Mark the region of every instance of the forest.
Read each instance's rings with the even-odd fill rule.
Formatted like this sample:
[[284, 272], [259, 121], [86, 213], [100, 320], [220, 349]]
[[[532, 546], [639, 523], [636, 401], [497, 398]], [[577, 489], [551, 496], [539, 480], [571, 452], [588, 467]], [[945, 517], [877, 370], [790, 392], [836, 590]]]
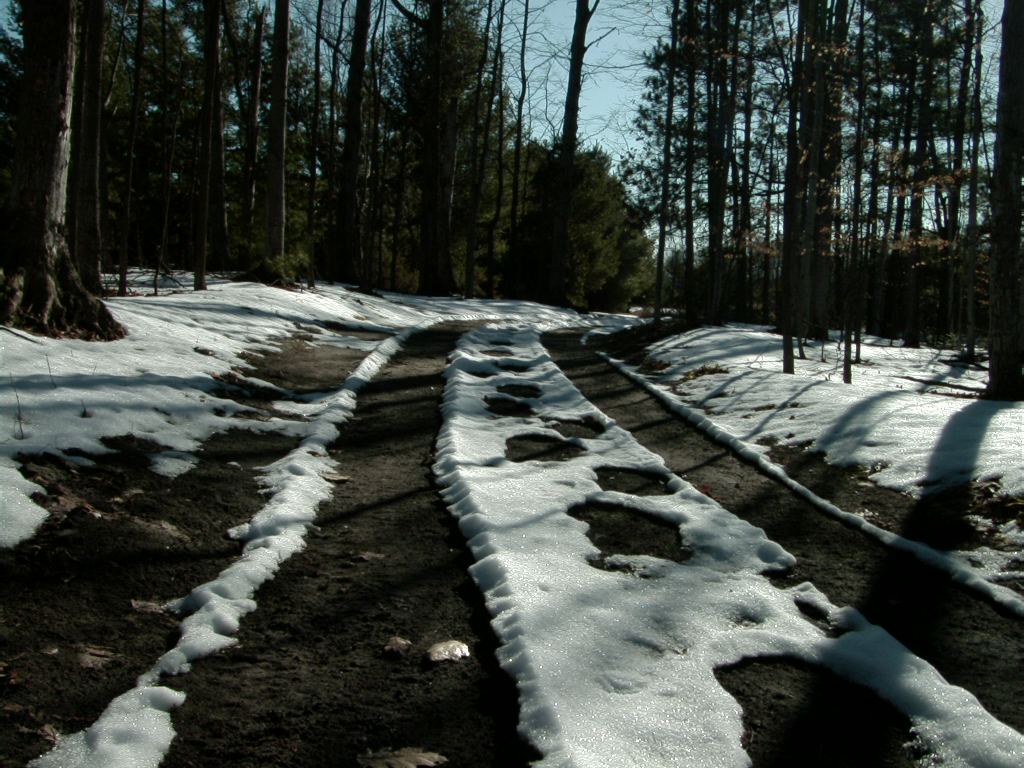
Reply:
[[49, 333], [111, 339], [121, 332], [100, 301], [105, 292], [125, 294], [127, 267], [190, 270], [200, 291], [210, 270], [270, 283], [329, 281], [421, 294], [527, 298], [596, 312], [638, 307], [694, 325], [734, 320], [774, 325], [781, 331], [788, 371], [807, 340], [843, 329], [849, 380], [862, 333], [958, 350], [966, 362], [988, 364], [991, 398], [1024, 398], [1020, 210], [1024, 126], [1024, 48], [1024, 2], [981, 0], [703, 0], [666, 0], [649, 7], [643, 87], [636, 95], [635, 143], [621, 159], [579, 137], [580, 105], [593, 47], [607, 44], [590, 25], [614, 0], [577, 0], [569, 45], [558, 52], [566, 73], [558, 124], [535, 115], [536, 74], [527, 62], [549, 39], [535, 31], [536, 0], [9, 0], [0, 46], [0, 204], [4, 209], [0, 322]]

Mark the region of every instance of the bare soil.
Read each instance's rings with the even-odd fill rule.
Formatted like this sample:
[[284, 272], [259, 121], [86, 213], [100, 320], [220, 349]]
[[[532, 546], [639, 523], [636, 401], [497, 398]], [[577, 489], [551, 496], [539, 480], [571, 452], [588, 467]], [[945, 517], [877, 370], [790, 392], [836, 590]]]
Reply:
[[[461, 536], [437, 493], [431, 472], [446, 358], [466, 324], [419, 333], [360, 395], [357, 411], [332, 450], [343, 476], [300, 552], [257, 595], [259, 610], [243, 619], [237, 646], [195, 664], [190, 674], [164, 681], [186, 693], [188, 701], [172, 715], [177, 735], [165, 766], [357, 766], [365, 754], [413, 747], [444, 755], [451, 766], [524, 766], [538, 756], [518, 738], [516, 688], [495, 663], [495, 639], [478, 591], [466, 573], [471, 560]], [[251, 516], [264, 502], [257, 483], [259, 469], [295, 447], [291, 438], [239, 429], [207, 440], [194, 469], [171, 481], [149, 471], [149, 455], [161, 447], [127, 437], [110, 442], [114, 452], [85, 466], [49, 456], [23, 457], [25, 474], [47, 489], [41, 501], [52, 513], [35, 538], [0, 556], [0, 767], [20, 766], [47, 749], [54, 736], [86, 727], [178, 638], [177, 618], [159, 607], [212, 577], [238, 557], [240, 546], [223, 533]], [[799, 559], [781, 585], [812, 581], [836, 603], [855, 606], [937, 667], [949, 680], [969, 688], [995, 716], [1024, 731], [1023, 624], [905, 556], [894, 553], [823, 516], [678, 420], [578, 343], [578, 333], [546, 336], [551, 353], [586, 396], [698, 488], [764, 530]], [[744, 707], [747, 746], [755, 765], [911, 766], [915, 755], [907, 721], [873, 694], [813, 669], [777, 659], [718, 671], [720, 680]], [[273, 398], [337, 388], [364, 353], [310, 344], [309, 336], [295, 338], [276, 353], [251, 357], [255, 370], [240, 372], [276, 387], [262, 392], [241, 377], [225, 382], [225, 390], [250, 407], [250, 418], [266, 418]], [[779, 455], [803, 481], [842, 504], [870, 493], [871, 510], [929, 531], [931, 515], [899, 495], [867, 489], [858, 475], [829, 467], [811, 454]], [[604, 553], [642, 553], [685, 560], [676, 533], [653, 521], [628, 519], [615, 508], [596, 506], [571, 510], [591, 525], [591, 535]], [[573, 458], [576, 445], [527, 439], [509, 443], [510, 458]], [[601, 486], [638, 494], [663, 492], [660, 479], [608, 469]], [[425, 654], [432, 644], [450, 639], [467, 643], [471, 656], [456, 662], [430, 663]], [[531, 392], [508, 391], [491, 406], [496, 413], [518, 409]], [[596, 425], [566, 423], [562, 434], [592, 434]], [[962, 542], [952, 513], [943, 540]]]

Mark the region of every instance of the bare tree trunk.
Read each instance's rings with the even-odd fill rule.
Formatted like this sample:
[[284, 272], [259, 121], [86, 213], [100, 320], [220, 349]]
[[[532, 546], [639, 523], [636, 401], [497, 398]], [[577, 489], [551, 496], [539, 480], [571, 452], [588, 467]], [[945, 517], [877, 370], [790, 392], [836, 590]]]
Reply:
[[370, 24], [371, 0], [357, 0], [356, 6], [346, 93], [345, 120], [345, 137], [340, 164], [338, 223], [338, 243], [340, 267], [342, 279], [352, 280], [360, 276], [360, 266], [362, 262], [362, 236], [360, 224], [358, 192], [363, 131], [362, 111], [366, 53]]
[[194, 290], [206, 290], [206, 267], [211, 195], [211, 183], [213, 163], [213, 133], [219, 97], [220, 43], [220, 0], [203, 0], [204, 26], [203, 42], [205, 69], [204, 74], [204, 98], [200, 121], [200, 153], [197, 167], [198, 191], [195, 201], [194, 222]]
[[493, 23], [493, 0], [487, 0], [481, 50], [476, 69], [472, 113], [472, 132], [470, 138], [470, 177], [472, 181], [467, 219], [467, 229], [463, 293], [466, 298], [474, 298], [476, 291], [476, 256], [480, 199], [486, 174], [486, 165], [491, 121], [493, 116], [493, 105], [496, 86], [492, 78], [489, 84], [484, 117], [481, 125], [480, 112], [487, 62], [490, 51], [490, 34]]
[[73, 0], [56, 0], [48, 3], [26, 3], [22, 6], [24, 53], [23, 67], [24, 88], [17, 121], [15, 161], [10, 198], [4, 220], [4, 247], [0, 255], [3, 276], [0, 285], [0, 322], [49, 334], [112, 339], [125, 333], [93, 291], [84, 286], [69, 251], [64, 232], [67, 198], [71, 96], [75, 52], [76, 20]]
[[975, 280], [979, 236], [978, 229], [979, 165], [982, 122], [981, 92], [982, 88], [982, 52], [981, 43], [984, 26], [984, 20], [980, 0], [977, 0], [974, 46], [975, 57], [973, 90], [971, 108], [970, 173], [968, 185], [968, 218], [966, 230], [964, 262], [964, 298], [966, 306], [966, 328], [965, 351], [966, 358], [971, 361], [976, 360], [976, 338], [977, 334]]
[[119, 259], [118, 296], [127, 296], [127, 275], [129, 240], [132, 227], [132, 201], [134, 190], [134, 171], [136, 147], [142, 100], [142, 71], [145, 60], [145, 16], [147, 0], [138, 0], [136, 16], [136, 34], [134, 48], [132, 99], [128, 143], [128, 162], [122, 214], [122, 226]]
[[658, 239], [656, 257], [656, 280], [655, 287], [654, 320], [655, 326], [661, 322], [664, 281], [664, 265], [669, 216], [670, 190], [670, 175], [672, 168], [672, 148], [674, 121], [674, 110], [680, 11], [680, 0], [672, 0], [670, 19], [670, 38], [666, 75], [666, 97], [662, 143], [662, 156], [658, 219]]
[[993, 216], [990, 289], [989, 374], [986, 396], [992, 399], [1015, 400], [1024, 398], [1024, 376], [1022, 372], [1022, 342], [1020, 326], [1021, 280], [1020, 258], [1021, 222], [1021, 180], [1024, 175], [1024, 45], [1024, 0], [1005, 0], [1002, 23], [1002, 35], [992, 196]]
[[307, 203], [307, 235], [308, 261], [307, 286], [312, 289], [315, 284], [317, 239], [316, 232], [316, 196], [318, 160], [320, 148], [319, 143], [321, 92], [321, 46], [324, 0], [318, 0], [316, 14], [314, 38], [313, 108], [311, 113]]
[[268, 155], [267, 214], [269, 259], [276, 259], [284, 254], [285, 239], [287, 106], [288, 87], [290, 11], [290, 0], [276, 0], [273, 40], [272, 81], [270, 117], [268, 128]]
[[81, 86], [76, 133], [72, 138], [74, 145], [74, 167], [75, 189], [73, 193], [74, 209], [71, 250], [74, 255], [83, 284], [93, 293], [102, 294], [102, 265], [103, 247], [100, 200], [100, 169], [103, 96], [102, 92], [105, 12], [105, 0], [85, 0], [82, 7], [83, 31]]
[[587, 27], [601, 0], [594, 0], [593, 6], [586, 0], [576, 0], [575, 18], [570, 50], [569, 71], [561, 137], [558, 152], [559, 176], [560, 180], [555, 201], [555, 226], [552, 240], [551, 261], [547, 298], [550, 304], [565, 305], [568, 300], [568, 267], [571, 260], [569, 230], [575, 181], [575, 157], [577, 146], [579, 103], [582, 88], [583, 62], [587, 47], [586, 41]]
[[[515, 133], [513, 155], [512, 184], [510, 206], [509, 251], [517, 252], [519, 219], [520, 193], [522, 174], [522, 156], [524, 125], [524, 110], [528, 87], [526, 64], [527, 39], [530, 13], [530, 0], [524, 0], [519, 56], [520, 87], [516, 102]], [[514, 291], [522, 291], [523, 279], [521, 264], [517, 262], [512, 269]]]

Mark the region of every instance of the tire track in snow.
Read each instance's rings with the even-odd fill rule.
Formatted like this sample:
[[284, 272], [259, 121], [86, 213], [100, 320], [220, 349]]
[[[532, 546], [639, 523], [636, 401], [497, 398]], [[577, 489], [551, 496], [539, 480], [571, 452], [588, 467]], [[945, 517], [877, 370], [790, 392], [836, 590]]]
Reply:
[[634, 378], [624, 375], [596, 353], [580, 345], [578, 332], [545, 336], [545, 341], [554, 358], [585, 395], [656, 453], [664, 457], [669, 467], [712, 495], [727, 508], [761, 528], [798, 558], [791, 581], [810, 580], [836, 604], [854, 606], [870, 621], [885, 628], [919, 656], [934, 664], [946, 679], [973, 692], [993, 715], [1024, 732], [1024, 712], [1019, 703], [1024, 695], [1024, 680], [1019, 672], [1020, 659], [1024, 659], [1024, 634], [1019, 617], [996, 605], [908, 553], [893, 549], [824, 514], [805, 497], [780, 483], [776, 473], [765, 475], [732, 454], [732, 444], [723, 444], [686, 421]]

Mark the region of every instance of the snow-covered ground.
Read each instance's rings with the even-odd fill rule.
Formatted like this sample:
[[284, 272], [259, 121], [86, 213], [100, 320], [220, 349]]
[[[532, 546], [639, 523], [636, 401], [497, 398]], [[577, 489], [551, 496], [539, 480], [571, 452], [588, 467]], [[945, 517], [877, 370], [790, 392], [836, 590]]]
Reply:
[[[97, 343], [44, 339], [0, 327], [0, 420], [0, 547], [30, 538], [47, 514], [30, 499], [36, 488], [19, 474], [17, 454], [104, 452], [103, 437], [130, 434], [168, 446], [153, 468], [170, 476], [192, 467], [192, 453], [213, 433], [231, 428], [287, 431], [303, 438], [299, 448], [263, 471], [269, 501], [250, 523], [231, 532], [245, 546], [239, 559], [212, 582], [197, 586], [176, 605], [183, 612], [182, 639], [85, 731], [64, 738], [38, 766], [157, 766], [174, 736], [169, 713], [185, 696], [160, 684], [160, 675], [186, 672], [191, 661], [231, 644], [240, 620], [257, 606], [258, 588], [286, 558], [299, 550], [336, 467], [323, 450], [357, 406], [357, 393], [412, 331], [446, 319], [492, 318], [504, 325], [465, 336], [449, 370], [437, 469], [451, 507], [478, 560], [472, 571], [495, 618], [502, 664], [518, 682], [523, 703], [521, 730], [544, 754], [543, 765], [745, 765], [739, 707], [714, 681], [713, 668], [750, 656], [794, 655], [874, 688], [912, 718], [918, 738], [948, 765], [1017, 766], [1024, 763], [1024, 737], [991, 718], [968, 691], [947, 684], [934, 669], [854, 611], [835, 607], [811, 585], [777, 590], [764, 575], [793, 561], [778, 544], [669, 473], [662, 462], [596, 411], [563, 376], [538, 343], [537, 329], [583, 324], [621, 328], [630, 319], [586, 317], [529, 303], [369, 296], [334, 287], [297, 291], [222, 282], [205, 292], [113, 299], [107, 303], [130, 333], [121, 342]], [[338, 390], [307, 399], [300, 407], [307, 422], [233, 420], [241, 406], [216, 394], [231, 371], [247, 369], [242, 353], [271, 349], [297, 331], [316, 333], [327, 323], [388, 333], [379, 344], [332, 334], [330, 342], [364, 350], [368, 356]], [[776, 430], [743, 435], [752, 442], [761, 434], [796, 441], [797, 413], [822, 430], [805, 438], [829, 445], [825, 406], [843, 402], [830, 392], [821, 394], [817, 422], [809, 416], [821, 382], [815, 378], [768, 383], [783, 378], [763, 369], [770, 344], [751, 329], [735, 329], [736, 344], [707, 337], [665, 342], [663, 354], [687, 348], [685, 367], [696, 358], [731, 369], [719, 386], [744, 371], [767, 377], [740, 385], [765, 399], [746, 410]], [[694, 554], [684, 565], [651, 558], [621, 558], [624, 571], [599, 571], [587, 562], [595, 553], [583, 523], [566, 514], [571, 505], [607, 499], [674, 524]], [[504, 458], [504, 442], [511, 435], [545, 433], [545, 421], [588, 418], [608, 427], [599, 436], [574, 441], [588, 452], [570, 462], [511, 462]], [[596, 466], [636, 468], [664, 476], [672, 495], [653, 499], [606, 493], [594, 482]], [[976, 459], [978, 477], [1001, 477], [1007, 491], [1021, 486], [1020, 409], [1002, 408], [985, 419], [989, 429], [1009, 417], [1018, 457], [1012, 468]], [[483, 404], [502, 384], [529, 384], [539, 389], [531, 417], [496, 417]], [[877, 384], [859, 411], [854, 403], [831, 444], [850, 445], [861, 415], [864, 439], [874, 440], [873, 393], [889, 391]], [[799, 605], [814, 605], [845, 633], [833, 639], [802, 616]], [[1012, 456], [1012, 451], [979, 431], [977, 456]], [[943, 462], [921, 476], [942, 481], [951, 467]], [[776, 418], [756, 405], [794, 403]], [[968, 409], [976, 403], [931, 396], [927, 400]], [[505, 370], [502, 361], [526, 370]]]
[[641, 369], [614, 361], [618, 367], [680, 415], [802, 495], [827, 514], [839, 518], [890, 546], [909, 552], [1023, 616], [1024, 600], [999, 583], [1019, 579], [1019, 568], [1024, 556], [1024, 531], [1015, 519], [998, 525], [978, 517], [973, 522], [996, 539], [999, 548], [980, 547], [966, 552], [943, 553], [875, 526], [863, 509], [842, 510], [794, 481], [766, 457], [770, 444], [807, 445], [835, 465], [869, 467], [869, 477], [880, 485], [915, 496], [971, 481], [995, 481], [1002, 495], [1024, 496], [1024, 403], [978, 400], [985, 387], [985, 371], [960, 364], [951, 351], [903, 348], [882, 339], [867, 337], [862, 350], [862, 363], [855, 367], [851, 386], [841, 382], [841, 348], [836, 344], [808, 345], [808, 360], [796, 360], [796, 375], [783, 375], [780, 337], [759, 327], [734, 324], [723, 327], [707, 327], [666, 338], [649, 346], [647, 364]]
[[843, 466], [858, 465], [871, 468], [871, 479], [883, 486], [915, 495], [972, 480], [999, 480], [1002, 493], [1024, 497], [1024, 404], [976, 399], [985, 387], [986, 372], [957, 363], [955, 352], [890, 346], [888, 341], [868, 337], [863, 345], [862, 363], [854, 367], [852, 385], [842, 384], [841, 351], [835, 344], [808, 346], [806, 360], [797, 360], [795, 376], [783, 376], [781, 337], [752, 326], [731, 325], [724, 327], [706, 327], [662, 340], [648, 348], [650, 358], [667, 366], [648, 378], [676, 393], [684, 402], [702, 408], [717, 423], [747, 443], [766, 451], [763, 443], [809, 444], [812, 450], [823, 452], [829, 462]]
[[[467, 334], [450, 369], [436, 471], [477, 561], [470, 571], [483, 591], [501, 642], [500, 661], [520, 686], [522, 731], [543, 754], [542, 766], [747, 766], [750, 761], [741, 746], [742, 711], [716, 681], [713, 670], [752, 657], [786, 656], [822, 666], [878, 692], [911, 719], [918, 742], [944, 766], [1018, 766], [1024, 758], [1024, 737], [988, 715], [971, 693], [946, 682], [936, 670], [853, 609], [836, 607], [809, 582], [789, 589], [775, 588], [763, 574], [788, 567], [794, 559], [777, 544], [668, 471], [663, 462], [592, 406], [551, 361], [532, 330], [505, 327]], [[600, 554], [586, 535], [587, 525], [567, 514], [576, 504], [610, 502], [675, 524], [693, 555], [682, 564], [650, 557], [614, 556], [614, 564], [627, 572], [596, 569], [587, 561]], [[589, 419], [606, 427], [594, 438], [571, 438], [587, 452], [566, 462], [506, 460], [505, 441], [520, 435], [558, 436], [553, 423]], [[640, 497], [601, 490], [595, 470], [605, 466], [663, 476], [672, 496]], [[510, 385], [533, 385], [532, 416], [495, 418], [486, 403]], [[835, 639], [804, 617], [799, 606], [813, 605], [841, 634]]]

